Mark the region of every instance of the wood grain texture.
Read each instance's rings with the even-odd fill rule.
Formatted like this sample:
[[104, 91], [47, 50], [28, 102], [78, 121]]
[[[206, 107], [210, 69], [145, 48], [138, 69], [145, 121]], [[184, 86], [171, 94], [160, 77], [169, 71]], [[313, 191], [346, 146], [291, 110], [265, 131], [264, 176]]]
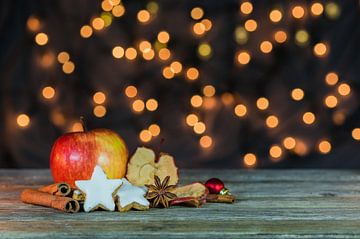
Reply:
[[133, 211], [126, 213], [98, 211], [91, 213], [65, 214], [52, 209], [20, 203], [19, 197], [20, 191], [27, 187], [38, 187], [52, 182], [49, 170], [0, 170], [0, 238], [107, 238], [211, 238], [360, 238], [360, 171], [320, 170], [259, 170], [255, 171], [235, 170], [182, 170], [180, 177], [182, 184], [198, 181], [202, 181], [215, 176], [223, 179], [226, 185], [238, 199], [235, 204], [206, 204], [201, 208], [172, 207], [168, 209], [154, 209], [144, 212]]

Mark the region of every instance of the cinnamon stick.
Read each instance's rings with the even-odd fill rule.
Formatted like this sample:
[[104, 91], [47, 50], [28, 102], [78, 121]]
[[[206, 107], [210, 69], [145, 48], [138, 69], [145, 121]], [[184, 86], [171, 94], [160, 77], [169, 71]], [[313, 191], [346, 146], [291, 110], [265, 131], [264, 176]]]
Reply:
[[206, 200], [207, 202], [214, 203], [233, 203], [235, 201], [235, 197], [233, 195], [229, 195], [213, 194], [208, 194]]
[[52, 195], [48, 193], [37, 190], [31, 189], [27, 189], [23, 190], [20, 197], [22, 202], [30, 204], [32, 204], [44, 206], [60, 210], [65, 212], [72, 213], [78, 212], [80, 208], [79, 203], [75, 200], [69, 197], [67, 197]]
[[67, 196], [71, 193], [71, 189], [70, 185], [64, 182], [65, 183], [56, 183], [44, 186], [39, 188], [38, 190], [44, 192], [54, 195], [61, 196]]

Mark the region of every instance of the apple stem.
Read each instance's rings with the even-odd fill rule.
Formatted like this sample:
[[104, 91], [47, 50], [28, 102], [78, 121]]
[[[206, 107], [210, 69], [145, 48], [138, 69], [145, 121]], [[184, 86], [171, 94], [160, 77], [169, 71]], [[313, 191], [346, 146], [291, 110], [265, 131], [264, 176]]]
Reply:
[[81, 115], [80, 120], [81, 124], [84, 132], [88, 131], [87, 130], [85, 118], [82, 116]]

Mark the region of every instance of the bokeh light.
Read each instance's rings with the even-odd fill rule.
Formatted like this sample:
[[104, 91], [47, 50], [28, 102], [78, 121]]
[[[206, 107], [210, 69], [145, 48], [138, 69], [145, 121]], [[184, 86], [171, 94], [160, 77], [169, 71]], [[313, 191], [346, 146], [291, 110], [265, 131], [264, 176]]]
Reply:
[[105, 116], [107, 111], [105, 107], [102, 105], [98, 105], [94, 107], [93, 112], [93, 113], [96, 117], [101, 118]]
[[291, 137], [287, 137], [285, 138], [284, 138], [283, 142], [283, 146], [287, 149], [289, 150], [294, 149], [296, 145], [296, 141], [295, 138]]
[[268, 99], [264, 97], [261, 97], [257, 99], [256, 104], [258, 109], [263, 110], [267, 109], [269, 107], [269, 103]]
[[282, 18], [282, 12], [280, 10], [276, 9], [275, 9], [271, 11], [269, 15], [270, 20], [275, 23], [279, 22]]
[[199, 122], [195, 123], [195, 124], [193, 129], [196, 134], [201, 134], [205, 132], [206, 128], [205, 124], [202, 122]]
[[146, 142], [144, 143], [151, 141], [152, 135], [150, 131], [148, 130], [142, 130], [139, 135], [139, 139], [143, 142]]
[[266, 118], [266, 123], [267, 127], [272, 128], [276, 128], [278, 126], [279, 122], [278, 116], [277, 118], [275, 115], [271, 115]]
[[309, 125], [314, 123], [316, 118], [314, 113], [310, 112], [306, 112], [304, 113], [302, 118], [304, 123]]
[[47, 86], [43, 88], [42, 91], [42, 96], [46, 99], [48, 100], [54, 98], [55, 94], [55, 90], [54, 88], [50, 86]]
[[161, 129], [159, 125], [155, 124], [151, 124], [148, 129], [152, 136], [155, 137], [159, 135], [161, 131]]
[[135, 100], [132, 104], [132, 107], [135, 112], [142, 112], [144, 110], [145, 106], [144, 101], [139, 99]]
[[296, 88], [291, 91], [291, 96], [293, 100], [298, 101], [302, 100], [304, 96], [304, 91], [300, 88]]
[[345, 96], [349, 95], [351, 91], [351, 87], [346, 83], [342, 83], [338, 86], [338, 90], [337, 88], [339, 94], [343, 96]]
[[239, 104], [235, 106], [234, 111], [235, 115], [237, 115], [239, 117], [243, 117], [245, 116], [247, 112], [247, 108], [246, 106], [242, 104]]
[[330, 72], [326, 75], [325, 80], [328, 85], [336, 85], [339, 79], [338, 75], [336, 75], [338, 74], [334, 72]]
[[102, 104], [106, 101], [106, 97], [105, 93], [104, 93], [100, 91], [96, 92], [93, 96], [93, 100], [95, 104]]
[[200, 146], [203, 148], [208, 148], [212, 146], [213, 142], [212, 138], [210, 136], [206, 135], [205, 135], [201, 137], [199, 141]]
[[199, 95], [194, 95], [193, 97], [192, 95], [190, 102], [192, 106], [196, 108], [201, 107], [201, 106], [203, 102], [203, 100], [201, 96]]
[[156, 99], [148, 99], [146, 102], [146, 109], [150, 111], [154, 111], [157, 110], [158, 106], [158, 103]]
[[257, 29], [258, 25], [256, 21], [252, 19], [250, 19], [246, 21], [244, 25], [245, 29], [250, 32], [254, 32]]
[[19, 114], [16, 119], [16, 121], [19, 127], [25, 128], [29, 126], [30, 122], [30, 117], [26, 114]]
[[35, 38], [35, 42], [39, 45], [42, 46], [47, 44], [49, 39], [47, 34], [46, 34], [42, 32], [37, 34], [36, 34]]
[[257, 158], [255, 154], [251, 153], [248, 153], [244, 155], [243, 161], [246, 167], [255, 167], [255, 166], [257, 162]]
[[352, 131], [352, 138], [355, 140], [360, 141], [360, 128], [354, 128]]
[[130, 98], [132, 98], [136, 97], [138, 92], [136, 87], [132, 85], [130, 85], [126, 87], [125, 90], [125, 95]]
[[188, 116], [187, 114], [186, 121], [187, 125], [192, 126], [194, 126], [199, 120], [198, 116], [194, 114], [189, 114]]
[[253, 10], [253, 6], [251, 2], [247, 1], [246, 1], [242, 3], [241, 2], [240, 9], [241, 13], [245, 14], [246, 15], [250, 14]]
[[326, 154], [330, 152], [331, 150], [331, 146], [330, 142], [326, 140], [321, 140], [323, 141], [319, 142], [318, 147], [319, 152], [323, 154]]

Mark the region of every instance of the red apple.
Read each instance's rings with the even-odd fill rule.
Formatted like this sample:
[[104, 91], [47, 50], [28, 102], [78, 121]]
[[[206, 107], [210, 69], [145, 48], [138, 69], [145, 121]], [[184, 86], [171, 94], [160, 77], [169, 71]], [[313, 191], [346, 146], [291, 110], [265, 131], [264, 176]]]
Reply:
[[89, 131], [68, 133], [57, 139], [52, 148], [50, 159], [50, 167], [55, 182], [67, 182], [73, 187], [75, 187], [75, 180], [86, 180], [90, 179], [94, 168], [96, 165], [100, 165], [109, 179], [121, 178], [125, 176], [126, 172], [128, 157], [128, 152], [127, 147], [124, 141], [119, 135], [112, 131], [107, 129], [97, 129]]

